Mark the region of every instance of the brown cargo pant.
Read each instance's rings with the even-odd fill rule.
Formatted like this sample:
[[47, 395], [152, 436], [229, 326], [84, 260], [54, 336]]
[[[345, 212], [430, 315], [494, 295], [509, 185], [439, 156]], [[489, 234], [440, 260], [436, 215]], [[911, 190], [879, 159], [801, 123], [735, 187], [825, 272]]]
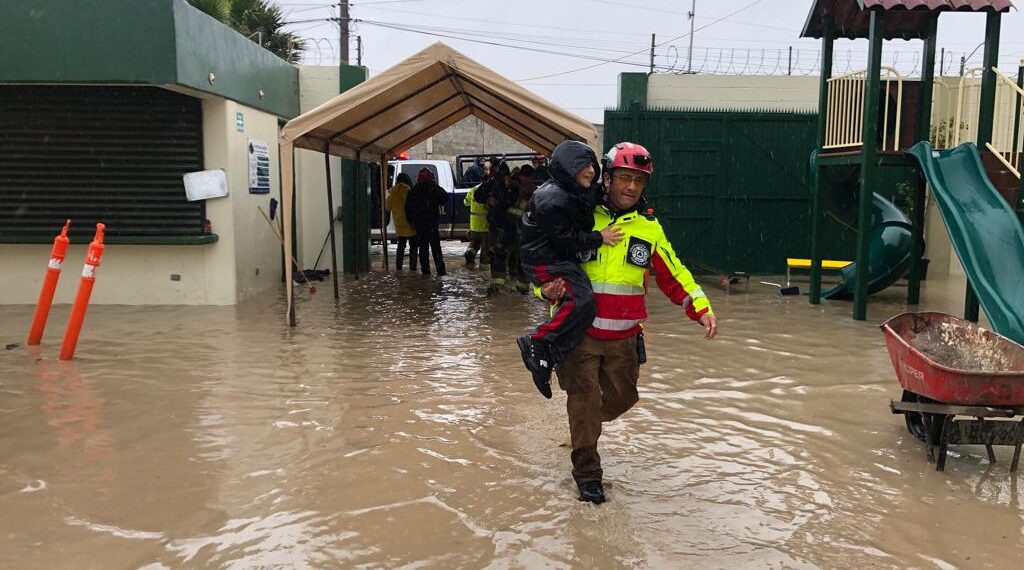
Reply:
[[567, 408], [572, 446], [571, 459], [573, 467], [572, 474], [577, 484], [601, 479], [603, 474], [597, 449], [597, 445], [602, 429], [602, 423], [614, 420], [630, 409], [638, 400], [637, 383], [639, 375], [636, 337], [613, 340], [600, 340], [585, 334], [583, 339], [556, 368], [559, 386], [567, 393]]

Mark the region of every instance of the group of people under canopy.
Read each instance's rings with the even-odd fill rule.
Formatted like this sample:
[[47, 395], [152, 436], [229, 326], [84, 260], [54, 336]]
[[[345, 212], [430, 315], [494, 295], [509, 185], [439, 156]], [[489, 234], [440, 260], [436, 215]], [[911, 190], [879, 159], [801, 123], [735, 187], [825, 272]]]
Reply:
[[[518, 253], [521, 219], [537, 187], [547, 179], [547, 158], [536, 155], [529, 163], [510, 167], [509, 163], [496, 157], [490, 159], [480, 158], [466, 170], [462, 179], [475, 184], [466, 194], [464, 203], [470, 212], [469, 244], [463, 255], [468, 266], [478, 263], [481, 269], [490, 271], [489, 295], [499, 294], [508, 281], [514, 282], [516, 290], [524, 294], [529, 291], [529, 281], [521, 266]], [[442, 253], [438, 226], [449, 199], [447, 192], [440, 187], [430, 169], [424, 168], [419, 171], [415, 182], [405, 173], [398, 174], [394, 187], [388, 190], [385, 205], [394, 220], [397, 237], [396, 268], [402, 271], [408, 249], [408, 270], [431, 274], [430, 260], [434, 263], [434, 272], [439, 276], [447, 273]]]

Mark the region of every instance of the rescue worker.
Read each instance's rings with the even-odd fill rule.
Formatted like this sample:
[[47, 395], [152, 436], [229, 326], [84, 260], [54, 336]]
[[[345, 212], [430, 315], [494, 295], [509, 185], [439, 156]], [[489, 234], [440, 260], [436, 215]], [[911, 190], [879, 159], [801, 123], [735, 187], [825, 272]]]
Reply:
[[482, 184], [478, 184], [470, 189], [464, 200], [464, 204], [469, 208], [470, 216], [469, 244], [464, 254], [467, 266], [473, 265], [479, 253], [481, 268], [490, 263], [489, 246], [488, 239], [487, 206], [475, 200], [475, 194]]
[[410, 177], [404, 173], [399, 173], [394, 186], [388, 190], [385, 203], [386, 209], [392, 214], [398, 241], [396, 256], [396, 269], [400, 271], [403, 264], [406, 246], [409, 245], [409, 267], [411, 271], [415, 271], [417, 266], [418, 247], [416, 237], [416, 231], [407, 218], [405, 208], [408, 196], [412, 186]]
[[532, 158], [532, 163], [533, 175], [535, 183], [538, 186], [546, 182], [549, 177], [548, 166], [548, 161], [546, 157], [538, 155]]
[[510, 252], [510, 259], [508, 263], [510, 274], [514, 275], [515, 286], [517, 291], [522, 294], [530, 292], [530, 284], [529, 277], [522, 266], [520, 252], [522, 233], [522, 216], [527, 212], [530, 201], [536, 188], [533, 176], [534, 172], [531, 165], [527, 164], [514, 170], [513, 179], [513, 186], [518, 192], [516, 203], [509, 208], [508, 212], [516, 224], [516, 237], [514, 245]]
[[[653, 171], [652, 159], [644, 147], [630, 143], [618, 143], [606, 154], [604, 180], [606, 190], [603, 202], [594, 209], [595, 229], [614, 224], [623, 231], [623, 239], [615, 245], [602, 245], [593, 257], [581, 264], [593, 287], [596, 316], [585, 337], [556, 368], [558, 384], [567, 394], [567, 409], [571, 439], [572, 475], [579, 488], [579, 500], [600, 504], [606, 499], [602, 482], [603, 473], [597, 448], [603, 422], [612, 421], [630, 409], [638, 400], [637, 384], [640, 364], [646, 360], [641, 324], [647, 317], [645, 299], [650, 272], [654, 272], [657, 285], [672, 302], [683, 307], [686, 316], [703, 325], [706, 340], [717, 336], [717, 320], [706, 296], [676, 255], [658, 220], [644, 202], [643, 193]], [[564, 282], [556, 279], [541, 286], [538, 293], [554, 304], [565, 295]]]
[[428, 168], [424, 167], [419, 171], [416, 185], [412, 189], [407, 199], [406, 206], [407, 217], [414, 227], [416, 232], [419, 249], [419, 258], [421, 273], [425, 275], [430, 275], [429, 257], [432, 253], [437, 275], [441, 276], [446, 275], [446, 270], [441, 249], [438, 224], [442, 210], [448, 200], [448, 193], [436, 183], [433, 172]]
[[479, 183], [483, 181], [485, 173], [484, 166], [484, 161], [482, 157], [478, 157], [465, 172], [464, 177], [464, 182], [475, 183]]
[[612, 225], [594, 231], [594, 207], [600, 184], [597, 178], [601, 168], [595, 153], [587, 144], [574, 140], [565, 140], [552, 151], [551, 178], [533, 194], [528, 213], [522, 217], [523, 234], [520, 251], [523, 268], [532, 283], [538, 285], [561, 277], [569, 294], [548, 319], [517, 339], [523, 361], [540, 393], [549, 400], [552, 396], [551, 377], [554, 368], [584, 337], [595, 316], [593, 293], [587, 276], [579, 264], [590, 259], [603, 242], [614, 246], [621, 238], [621, 231]]
[[514, 204], [516, 193], [512, 188], [510, 172], [507, 163], [501, 162], [494, 169], [494, 174], [490, 181], [484, 183], [475, 193], [474, 201], [487, 205], [487, 219], [489, 231], [491, 269], [490, 274], [490, 283], [487, 289], [487, 295], [497, 295], [506, 283], [507, 267], [510, 250], [515, 242], [516, 224], [508, 217], [507, 209]]

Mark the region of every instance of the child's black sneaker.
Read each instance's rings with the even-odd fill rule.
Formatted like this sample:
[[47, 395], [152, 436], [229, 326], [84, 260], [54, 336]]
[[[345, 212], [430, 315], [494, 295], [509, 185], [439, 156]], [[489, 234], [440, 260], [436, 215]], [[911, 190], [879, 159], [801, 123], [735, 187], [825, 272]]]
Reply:
[[550, 358], [547, 345], [544, 341], [534, 339], [527, 335], [523, 335], [516, 340], [520, 349], [525, 366], [531, 373], [536, 387], [545, 398], [552, 399], [552, 392], [550, 382], [553, 364]]

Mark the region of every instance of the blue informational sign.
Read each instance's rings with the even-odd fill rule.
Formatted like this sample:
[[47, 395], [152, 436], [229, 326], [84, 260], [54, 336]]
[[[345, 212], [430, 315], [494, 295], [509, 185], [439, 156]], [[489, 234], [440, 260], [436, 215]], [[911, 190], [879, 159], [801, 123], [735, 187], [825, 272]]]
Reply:
[[239, 132], [244, 132], [245, 128], [244, 121], [244, 115], [240, 112], [236, 112], [236, 130]]

